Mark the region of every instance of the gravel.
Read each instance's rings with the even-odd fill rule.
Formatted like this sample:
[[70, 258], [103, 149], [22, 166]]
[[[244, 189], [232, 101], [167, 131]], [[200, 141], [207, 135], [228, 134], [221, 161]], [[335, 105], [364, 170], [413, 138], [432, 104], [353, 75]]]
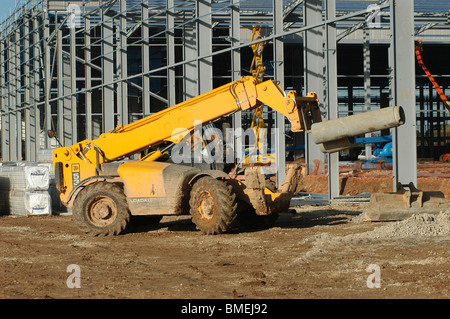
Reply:
[[450, 236], [450, 210], [437, 214], [416, 214], [407, 219], [382, 226], [368, 232], [356, 235], [355, 236], [367, 238], [399, 238], [415, 236], [427, 237], [432, 236]]
[[414, 215], [407, 219], [396, 222], [389, 222], [370, 231], [342, 236], [336, 236], [327, 232], [322, 233], [307, 237], [303, 241], [303, 243], [309, 243], [313, 246], [300, 257], [294, 259], [292, 263], [305, 262], [314, 257], [319, 256], [328, 251], [341, 249], [342, 246], [347, 246], [350, 244], [357, 244], [367, 240], [383, 240], [387, 239], [394, 240], [402, 240], [412, 238], [416, 239], [421, 238], [425, 239], [428, 238], [450, 239], [450, 209], [436, 214], [420, 214]]

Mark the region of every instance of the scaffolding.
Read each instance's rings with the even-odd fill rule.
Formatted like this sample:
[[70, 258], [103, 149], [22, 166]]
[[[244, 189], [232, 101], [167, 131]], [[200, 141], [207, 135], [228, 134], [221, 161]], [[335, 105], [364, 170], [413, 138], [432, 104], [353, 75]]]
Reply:
[[[249, 44], [268, 42], [265, 59], [269, 66], [265, 76], [279, 81], [282, 87], [291, 86], [301, 92], [316, 91], [322, 96], [321, 107], [324, 119], [338, 118], [337, 44], [357, 38], [368, 32], [379, 41], [386, 41], [392, 48], [391, 71], [389, 75], [392, 85], [389, 95], [390, 103], [403, 103], [394, 86], [408, 86], [415, 97], [415, 75], [413, 62], [403, 58], [409, 54], [401, 35], [409, 33], [406, 29], [399, 29], [395, 22], [406, 17], [410, 28], [416, 28], [416, 34], [427, 33], [436, 39], [449, 42], [448, 9], [439, 7], [440, 11], [415, 14], [412, 2], [403, 0], [379, 1], [342, 1], [337, 7], [336, 0], [267, 0], [263, 1], [243, 0], [192, 1], [188, 0], [74, 0], [68, 1], [46, 0], [21, 0], [14, 11], [0, 26], [1, 157], [3, 161], [35, 160], [40, 149], [71, 145], [83, 139], [94, 139], [120, 125], [124, 125], [246, 75], [251, 61]], [[277, 167], [285, 167], [285, 134], [287, 125], [282, 115], [264, 112], [269, 120], [269, 129], [276, 129]], [[302, 44], [304, 60], [295, 62], [305, 66], [297, 75], [287, 74], [285, 56], [286, 44]], [[404, 153], [397, 142], [405, 171], [415, 166], [415, 139], [410, 136], [416, 120], [411, 127], [399, 128], [400, 136], [412, 140]], [[300, 143], [306, 144], [306, 162], [325, 158], [310, 141], [302, 136]], [[233, 127], [243, 127], [247, 115], [239, 113], [232, 117]], [[251, 41], [252, 28], [256, 24], [262, 26], [262, 39]], [[408, 183], [416, 178], [413, 173], [399, 171], [395, 176]], [[330, 193], [336, 194], [336, 174], [331, 172]], [[416, 118], [415, 101], [411, 95], [407, 103], [413, 103], [409, 116]], [[337, 158], [333, 155], [326, 160], [336, 169]], [[56, 138], [49, 138], [47, 131], [56, 131]], [[278, 170], [277, 181], [284, 177], [283, 170]], [[425, 6], [426, 1], [416, 1], [416, 7]], [[395, 83], [397, 77], [407, 77], [405, 81]], [[444, 2], [436, 0], [430, 6]], [[366, 91], [370, 86], [366, 79]], [[398, 11], [399, 6], [406, 11]]]

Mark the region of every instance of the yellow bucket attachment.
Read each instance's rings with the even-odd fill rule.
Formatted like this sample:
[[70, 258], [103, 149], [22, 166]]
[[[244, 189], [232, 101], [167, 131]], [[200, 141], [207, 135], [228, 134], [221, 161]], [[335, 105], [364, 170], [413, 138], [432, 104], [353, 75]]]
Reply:
[[369, 206], [364, 212], [364, 219], [370, 221], [396, 221], [405, 219], [413, 215], [422, 213], [437, 214], [442, 211], [448, 210], [450, 206], [450, 199], [446, 199], [442, 192], [425, 192], [417, 189], [412, 182], [406, 185], [398, 184], [398, 191], [394, 193], [375, 193], [371, 195]]
[[261, 167], [250, 167], [245, 170], [245, 187], [244, 192], [248, 199], [248, 202], [254, 207], [256, 215], [269, 215], [275, 213], [286, 212], [289, 208], [291, 199], [294, 194], [301, 175], [301, 166], [291, 164], [286, 166], [286, 176], [284, 180], [276, 190], [272, 187], [268, 187], [265, 177], [261, 170]]

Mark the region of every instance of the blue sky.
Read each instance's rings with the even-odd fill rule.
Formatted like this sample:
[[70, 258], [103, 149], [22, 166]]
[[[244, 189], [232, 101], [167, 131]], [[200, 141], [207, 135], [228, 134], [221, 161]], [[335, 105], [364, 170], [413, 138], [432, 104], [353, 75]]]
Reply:
[[9, 16], [10, 12], [10, 8], [12, 13], [13, 9], [14, 11], [16, 1], [18, 2], [19, 0], [0, 0], [0, 19], [2, 22], [5, 18], [5, 17]]
[[[421, 11], [450, 11], [450, 5], [449, 0], [415, 0], [415, 4], [416, 10]], [[1, 21], [10, 14], [10, 10], [14, 10], [16, 2], [20, 2], [22, 0], [0, 0], [0, 19]], [[360, 8], [357, 9], [365, 8], [363, 7], [368, 5], [365, 4], [380, 1], [378, 0], [363, 0], [359, 1], [351, 0], [338, 0], [338, 6], [344, 6], [339, 9], [343, 9], [350, 4], [351, 5], [359, 4]], [[266, 3], [270, 6], [270, 1], [266, 0], [247, 0], [243, 2], [255, 5], [253, 4], [257, 3], [261, 6], [261, 3]], [[166, 2], [161, 0], [160, 2]]]

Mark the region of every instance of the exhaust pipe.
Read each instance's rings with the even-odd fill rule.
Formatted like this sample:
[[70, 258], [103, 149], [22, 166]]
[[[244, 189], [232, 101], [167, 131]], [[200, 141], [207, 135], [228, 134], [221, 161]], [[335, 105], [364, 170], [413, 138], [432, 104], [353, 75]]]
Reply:
[[405, 123], [405, 113], [401, 106], [390, 107], [341, 118], [312, 124], [311, 129], [311, 135], [313, 140], [319, 147], [323, 153], [331, 153], [350, 148], [354, 146], [356, 140], [355, 136], [376, 131], [397, 127]]

